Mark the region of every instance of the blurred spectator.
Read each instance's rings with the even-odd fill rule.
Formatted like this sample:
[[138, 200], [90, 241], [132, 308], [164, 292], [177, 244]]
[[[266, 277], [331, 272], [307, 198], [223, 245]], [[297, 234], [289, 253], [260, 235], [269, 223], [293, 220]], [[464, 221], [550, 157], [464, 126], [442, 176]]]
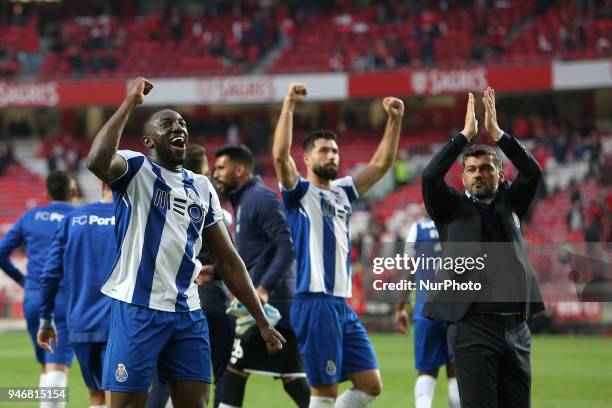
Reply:
[[410, 57], [409, 50], [401, 39], [396, 38], [391, 41], [392, 58], [396, 65], [408, 65], [410, 62]]
[[476, 61], [480, 63], [484, 63], [485, 52], [482, 39], [479, 36], [474, 42], [471, 49], [470, 54], [471, 58]]
[[567, 227], [569, 232], [571, 242], [579, 242], [583, 240], [584, 222], [584, 217], [583, 210], [582, 206], [580, 202], [574, 202], [571, 206], [567, 215], [566, 218]]
[[7, 167], [11, 164], [16, 164], [17, 162], [14, 156], [13, 148], [11, 144], [6, 144], [2, 143], [0, 146], [0, 177], [3, 175]]
[[542, 31], [538, 35], [538, 47], [540, 51], [545, 52], [549, 52], [553, 50], [553, 47], [551, 43], [547, 37]]
[[239, 144], [240, 142], [240, 129], [237, 120], [234, 120], [227, 129], [226, 136], [226, 142], [229, 144]]
[[345, 53], [343, 49], [338, 47], [333, 53], [330, 57], [328, 63], [330, 69], [337, 72], [341, 72], [345, 70], [346, 66], [346, 57]]
[[112, 50], [108, 50], [106, 51], [105, 51], [101, 59], [101, 66], [103, 69], [107, 69], [111, 71], [113, 71], [117, 68], [118, 64], [118, 60], [115, 54]]
[[600, 171], [601, 167], [602, 155], [602, 146], [600, 138], [598, 132], [595, 130], [593, 130], [590, 135], [588, 144], [589, 158], [589, 170], [588, 175], [589, 177], [598, 175]]
[[281, 46], [286, 47], [290, 47], [297, 32], [293, 19], [290, 17], [285, 17], [282, 21], [279, 30], [280, 42]]
[[599, 36], [596, 42], [595, 51], [596, 49], [596, 54], [599, 56], [608, 56], [610, 53], [610, 43], [609, 39], [604, 36]]
[[84, 63], [80, 46], [75, 44], [68, 46], [65, 54], [70, 63], [73, 73], [78, 76], [83, 73]]
[[584, 48], [584, 28], [582, 25], [578, 25], [575, 21], [571, 21], [562, 25], [559, 29], [559, 33], [560, 41], [565, 51], [575, 51]]
[[185, 19], [180, 7], [175, 5], [176, 6], [171, 7], [169, 11], [166, 15], [165, 22], [169, 25], [171, 34], [173, 39], [178, 42], [183, 38], [183, 28]]
[[588, 225], [585, 231], [585, 238], [586, 242], [599, 242], [603, 238], [603, 234], [604, 218], [605, 214], [603, 208], [596, 200], [592, 200], [587, 216], [587, 221]]
[[583, 194], [579, 186], [573, 178], [570, 182], [568, 187], [570, 192], [570, 205], [572, 206], [577, 203], [582, 208], [584, 203]]
[[409, 183], [410, 179], [409, 167], [407, 163], [408, 155], [404, 149], [399, 152], [399, 157], [395, 161], [393, 167], [394, 177], [396, 186], [401, 186], [405, 185]]
[[434, 64], [435, 60], [435, 53], [433, 40], [431, 36], [427, 34], [425, 34], [422, 41], [421, 46], [421, 61], [424, 66], [430, 66]]
[[351, 69], [356, 72], [363, 72], [367, 70], [368, 68], [368, 56], [363, 54], [364, 53], [358, 53], [353, 59], [351, 63]]

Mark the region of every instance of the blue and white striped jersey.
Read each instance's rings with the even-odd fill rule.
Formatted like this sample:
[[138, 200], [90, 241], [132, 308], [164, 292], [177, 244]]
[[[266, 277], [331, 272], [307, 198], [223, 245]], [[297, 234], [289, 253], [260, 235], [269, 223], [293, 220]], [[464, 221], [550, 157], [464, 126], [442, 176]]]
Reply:
[[442, 257], [442, 250], [440, 245], [438, 232], [432, 219], [428, 216], [413, 223], [407, 235], [404, 252], [410, 257], [421, 259], [415, 272], [416, 292], [415, 300], [417, 303], [421, 302], [425, 302], [428, 292], [422, 289], [420, 282], [433, 282], [435, 275], [435, 264], [434, 259]]
[[288, 190], [281, 187], [284, 204], [286, 208], [288, 222], [294, 242], [297, 264], [297, 293], [321, 293], [341, 297], [351, 297], [350, 228], [351, 202], [359, 197], [352, 177], [349, 176], [332, 181], [330, 190], [321, 189], [300, 177], [293, 188]]
[[186, 170], [175, 172], [162, 168], [140, 153], [129, 151], [118, 151], [127, 160], [127, 172], [110, 183], [114, 198], [116, 223], [115, 230], [118, 252], [114, 265], [101, 291], [111, 297], [128, 303], [164, 311], [192, 311], [200, 308], [197, 286], [194, 281], [201, 268], [201, 264], [196, 258], [202, 246], [201, 233], [207, 228], [222, 220], [223, 216], [218, 197], [208, 178]]

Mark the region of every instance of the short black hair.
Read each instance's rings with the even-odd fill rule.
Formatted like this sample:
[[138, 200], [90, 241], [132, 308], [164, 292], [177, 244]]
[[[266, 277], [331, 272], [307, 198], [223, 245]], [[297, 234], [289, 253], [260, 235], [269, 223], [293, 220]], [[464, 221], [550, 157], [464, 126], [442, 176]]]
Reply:
[[229, 157], [230, 161], [242, 164], [246, 166], [251, 172], [254, 166], [254, 157], [252, 151], [246, 146], [242, 144], [226, 144], [216, 151], [215, 158], [218, 158], [225, 155]]
[[331, 140], [335, 141], [337, 140], [337, 136], [333, 131], [325, 129], [322, 129], [309, 133], [305, 138], [302, 143], [302, 147], [304, 152], [308, 152], [314, 147], [316, 140], [321, 139]]
[[57, 201], [69, 201], [70, 197], [70, 193], [72, 177], [66, 172], [62, 171], [51, 171], [46, 179], [46, 184], [48, 193], [52, 200]]
[[153, 122], [162, 114], [169, 111], [179, 113], [169, 108], [165, 108], [155, 112], [148, 117], [143, 124], [142, 128], [142, 132], [143, 136], [150, 136], [153, 132]]
[[204, 147], [198, 144], [189, 144], [187, 147], [186, 157], [183, 164], [183, 168], [195, 172], [200, 172], [205, 161], [207, 161], [206, 151]]
[[497, 150], [490, 146], [486, 145], [473, 145], [464, 150], [462, 162], [465, 167], [465, 161], [467, 157], [479, 157], [485, 155], [491, 155], [494, 163], [498, 170], [503, 170], [503, 165], [501, 157], [498, 155]]

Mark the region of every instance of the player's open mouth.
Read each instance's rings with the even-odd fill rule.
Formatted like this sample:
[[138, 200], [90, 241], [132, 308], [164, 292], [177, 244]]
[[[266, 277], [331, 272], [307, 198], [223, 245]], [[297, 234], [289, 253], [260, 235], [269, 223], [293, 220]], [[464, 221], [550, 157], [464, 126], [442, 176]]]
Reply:
[[170, 143], [172, 146], [180, 149], [184, 149], [185, 147], [185, 140], [184, 136], [176, 136], [172, 138], [171, 137]]

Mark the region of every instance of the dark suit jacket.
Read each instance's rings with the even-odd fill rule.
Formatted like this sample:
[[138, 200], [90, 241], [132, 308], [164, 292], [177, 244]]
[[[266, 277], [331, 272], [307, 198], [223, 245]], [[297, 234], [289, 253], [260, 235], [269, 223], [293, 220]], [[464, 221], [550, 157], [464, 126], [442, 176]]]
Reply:
[[[422, 173], [422, 192], [427, 211], [434, 221], [437, 228], [445, 257], [476, 256], [481, 252], [482, 230], [480, 213], [476, 204], [463, 193], [459, 193], [445, 183], [444, 176], [462, 152], [469, 141], [460, 133], [455, 137], [434, 156]], [[525, 303], [524, 318], [544, 310], [544, 306], [534, 273], [523, 245], [521, 233], [517, 220], [521, 220], [527, 212], [534, 198], [542, 177], [542, 171], [536, 160], [519, 143], [514, 137], [504, 134], [497, 144], [519, 171], [518, 175], [513, 183], [505, 182], [500, 185], [492, 203], [499, 216], [513, 253], [508, 256], [514, 256], [521, 276], [516, 277], [524, 282], [524, 297]], [[423, 310], [422, 315], [438, 320], [458, 321], [467, 313], [478, 292], [440, 290], [431, 291]], [[470, 273], [458, 275], [452, 271], [439, 270], [436, 274], [436, 281], [452, 279], [458, 282], [467, 281], [475, 276]], [[480, 279], [485, 287], [487, 279], [494, 279], [494, 275]]]

